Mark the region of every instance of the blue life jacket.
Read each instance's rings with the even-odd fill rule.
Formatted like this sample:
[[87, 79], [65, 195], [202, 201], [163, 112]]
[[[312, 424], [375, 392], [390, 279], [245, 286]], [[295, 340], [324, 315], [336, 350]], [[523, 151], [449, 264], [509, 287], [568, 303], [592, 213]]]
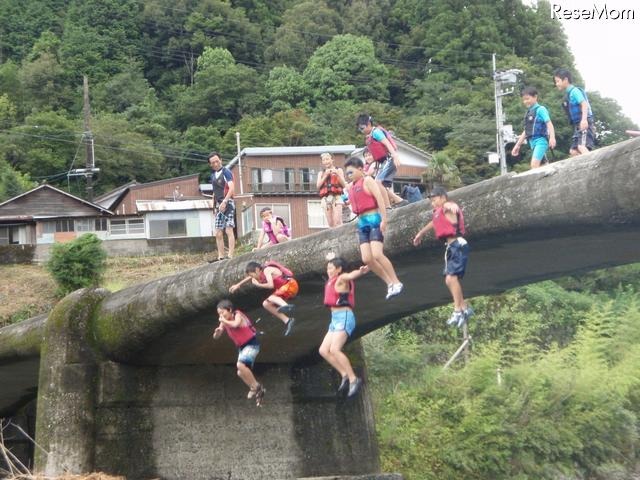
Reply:
[[527, 140], [543, 137], [548, 138], [548, 131], [547, 127], [546, 122], [540, 121], [537, 115], [537, 111], [540, 105], [538, 104], [528, 109], [524, 117], [525, 133]]
[[589, 105], [588, 109], [589, 109], [588, 117], [587, 119], [590, 124], [593, 120], [593, 116], [591, 110], [590, 103], [587, 96], [585, 91], [581, 87], [572, 86], [572, 88], [565, 92], [562, 106], [566, 113], [568, 117], [569, 121], [572, 125], [578, 125], [582, 118], [582, 113], [581, 104], [576, 104], [570, 103], [570, 95], [574, 88], [577, 88], [583, 93], [584, 97]]

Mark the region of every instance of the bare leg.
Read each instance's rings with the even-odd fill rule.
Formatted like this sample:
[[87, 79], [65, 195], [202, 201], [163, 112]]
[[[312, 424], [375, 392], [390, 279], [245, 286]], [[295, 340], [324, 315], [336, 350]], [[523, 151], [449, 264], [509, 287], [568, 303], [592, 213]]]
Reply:
[[384, 268], [374, 257], [372, 253], [371, 246], [373, 242], [367, 243], [360, 244], [360, 248], [361, 256], [363, 263], [369, 267], [376, 275], [384, 281], [386, 285], [393, 283], [392, 279], [388, 276]]
[[341, 351], [348, 338], [346, 331], [338, 331], [336, 332], [328, 332], [325, 336], [323, 341], [319, 349], [321, 355], [342, 377], [347, 376], [350, 382], [354, 382], [356, 378], [355, 373], [347, 356]]
[[403, 201], [403, 199], [393, 191], [392, 187], [385, 187], [386, 194], [388, 195], [390, 203], [395, 204]]
[[[277, 312], [278, 306], [282, 306], [288, 304], [284, 300], [278, 297], [271, 295], [268, 299], [263, 302], [263, 307], [273, 315], [280, 319], [285, 325], [289, 322], [289, 317], [283, 313]], [[280, 303], [275, 302], [276, 298]]]
[[383, 242], [372, 241], [370, 244], [371, 253], [374, 260], [380, 265], [389, 281], [387, 283], [400, 283], [392, 263], [384, 254], [383, 249]]
[[216, 230], [215, 233], [217, 250], [218, 252], [218, 259], [220, 259], [224, 257], [224, 240], [223, 231], [221, 230]]
[[228, 256], [229, 258], [233, 258], [235, 246], [235, 239], [234, 232], [232, 227], [227, 227], [226, 230], [228, 241]]
[[343, 224], [342, 218], [343, 204], [341, 203], [335, 203], [332, 210], [333, 220], [333, 226], [339, 226]]
[[276, 237], [279, 243], [282, 243], [290, 240], [290, 238], [283, 234], [277, 234]]
[[462, 288], [461, 284], [457, 275], [446, 275], [445, 282], [452, 296], [454, 304], [454, 310], [458, 311], [462, 311], [466, 308], [466, 304], [464, 300]]
[[328, 203], [324, 210], [327, 223], [329, 227], [330, 228], [334, 227], [333, 218], [333, 210], [331, 206]]
[[241, 379], [249, 388], [254, 389], [257, 387], [258, 383], [250, 368], [242, 362], [237, 362], [237, 374]]

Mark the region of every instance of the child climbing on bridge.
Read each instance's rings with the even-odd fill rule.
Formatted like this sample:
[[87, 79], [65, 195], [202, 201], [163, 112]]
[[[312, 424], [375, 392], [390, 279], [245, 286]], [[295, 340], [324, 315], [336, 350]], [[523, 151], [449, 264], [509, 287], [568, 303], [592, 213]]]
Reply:
[[521, 93], [522, 102], [527, 107], [527, 111], [524, 117], [524, 129], [511, 152], [513, 156], [518, 156], [521, 146], [525, 140], [529, 143], [532, 153], [530, 165], [532, 169], [540, 167], [545, 160], [546, 154], [548, 148], [554, 149], [556, 145], [555, 130], [546, 107], [538, 103], [538, 91], [533, 87], [525, 87]]
[[370, 177], [365, 175], [363, 162], [359, 158], [350, 157], [345, 164], [345, 172], [347, 179], [351, 184], [348, 189], [349, 199], [353, 213], [359, 215], [357, 227], [362, 261], [379, 277], [387, 284], [387, 300], [401, 293], [404, 285], [399, 281], [392, 263], [384, 254], [383, 249], [384, 233], [386, 229], [387, 215], [382, 195], [375, 181]]
[[355, 289], [354, 280], [367, 273], [369, 269], [366, 265], [348, 273], [344, 271], [346, 267], [346, 261], [340, 257], [328, 259], [327, 272], [329, 278], [325, 286], [324, 303], [331, 311], [331, 320], [328, 331], [324, 338], [319, 350], [320, 355], [341, 375], [342, 380], [337, 393], [347, 392], [347, 397], [351, 397], [357, 394], [362, 384], [362, 379], [357, 377], [348, 358], [341, 350], [355, 329], [355, 318], [352, 310], [355, 304]]
[[254, 398], [257, 406], [261, 406], [266, 389], [256, 379], [252, 371], [255, 360], [260, 350], [260, 345], [257, 338], [255, 329], [250, 320], [244, 313], [239, 310], [235, 309], [231, 301], [226, 299], [221, 301], [217, 305], [217, 311], [220, 323], [213, 333], [213, 338], [218, 340], [222, 334], [224, 330], [236, 346], [238, 351], [237, 365], [237, 374], [241, 379], [250, 389], [247, 396], [248, 400]]
[[245, 271], [247, 275], [244, 279], [229, 288], [230, 293], [233, 293], [244, 284], [250, 281], [257, 287], [265, 289], [273, 289], [272, 293], [262, 304], [264, 308], [283, 322], [286, 326], [284, 334], [286, 336], [290, 335], [295, 320], [293, 316], [289, 316], [293, 311], [295, 306], [287, 302], [295, 297], [299, 290], [299, 286], [292, 273], [289, 269], [275, 261], [268, 261], [263, 265], [256, 262], [249, 262], [246, 267]]
[[454, 311], [446, 324], [453, 325], [460, 327], [472, 316], [474, 312], [464, 299], [461, 282], [464, 275], [468, 258], [469, 245], [463, 237], [465, 230], [463, 214], [456, 202], [449, 201], [447, 191], [443, 187], [435, 186], [429, 195], [433, 209], [433, 216], [431, 221], [420, 230], [413, 239], [413, 245], [418, 246], [424, 236], [429, 230], [434, 229], [436, 238], [446, 242], [444, 274], [446, 284], [453, 298], [454, 304]]

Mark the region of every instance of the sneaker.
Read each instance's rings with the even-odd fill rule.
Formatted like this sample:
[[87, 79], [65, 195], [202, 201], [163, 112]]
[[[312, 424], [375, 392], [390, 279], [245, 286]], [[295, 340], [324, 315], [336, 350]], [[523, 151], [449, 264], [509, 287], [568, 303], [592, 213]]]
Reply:
[[349, 381], [348, 376], [343, 376], [342, 379], [341, 383], [337, 391], [337, 393], [341, 393], [345, 391], [349, 386]]
[[464, 313], [461, 311], [454, 311], [451, 316], [446, 322], [448, 326], [461, 326], [464, 322]]
[[259, 383], [255, 394], [256, 406], [258, 407], [262, 406], [263, 399], [265, 392], [266, 394], [266, 389], [260, 384]]
[[290, 314], [294, 309], [295, 307], [295, 305], [289, 304], [285, 304], [287, 305], [280, 306], [277, 310], [277, 312], [282, 313], [283, 313], [286, 315]]
[[387, 300], [400, 294], [403, 290], [403, 284], [401, 283], [395, 283], [397, 284], [393, 284], [389, 285], [388, 290], [386, 297]]
[[457, 323], [458, 328], [462, 327], [474, 313], [474, 310], [469, 306], [467, 306], [462, 312], [461, 318], [458, 321], [458, 325]]
[[356, 395], [360, 389], [362, 385], [362, 379], [358, 377], [357, 377], [355, 381], [353, 383], [349, 383], [349, 387], [347, 396], [348, 398], [352, 397]]
[[260, 386], [259, 382], [255, 387], [251, 388], [250, 389], [247, 395], [247, 399], [252, 399], [255, 397], [258, 390]]
[[295, 321], [293, 317], [290, 317], [286, 325], [286, 330], [285, 328], [284, 336], [289, 336], [292, 330], [293, 324], [294, 326]]

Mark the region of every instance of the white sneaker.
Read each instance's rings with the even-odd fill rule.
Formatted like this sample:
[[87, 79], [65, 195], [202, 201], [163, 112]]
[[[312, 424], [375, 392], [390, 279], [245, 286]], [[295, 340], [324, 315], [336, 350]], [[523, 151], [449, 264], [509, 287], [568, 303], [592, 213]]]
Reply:
[[386, 298], [387, 300], [400, 294], [403, 290], [403, 284], [401, 283], [397, 283], [395, 284], [391, 284], [388, 288], [388, 292]]

